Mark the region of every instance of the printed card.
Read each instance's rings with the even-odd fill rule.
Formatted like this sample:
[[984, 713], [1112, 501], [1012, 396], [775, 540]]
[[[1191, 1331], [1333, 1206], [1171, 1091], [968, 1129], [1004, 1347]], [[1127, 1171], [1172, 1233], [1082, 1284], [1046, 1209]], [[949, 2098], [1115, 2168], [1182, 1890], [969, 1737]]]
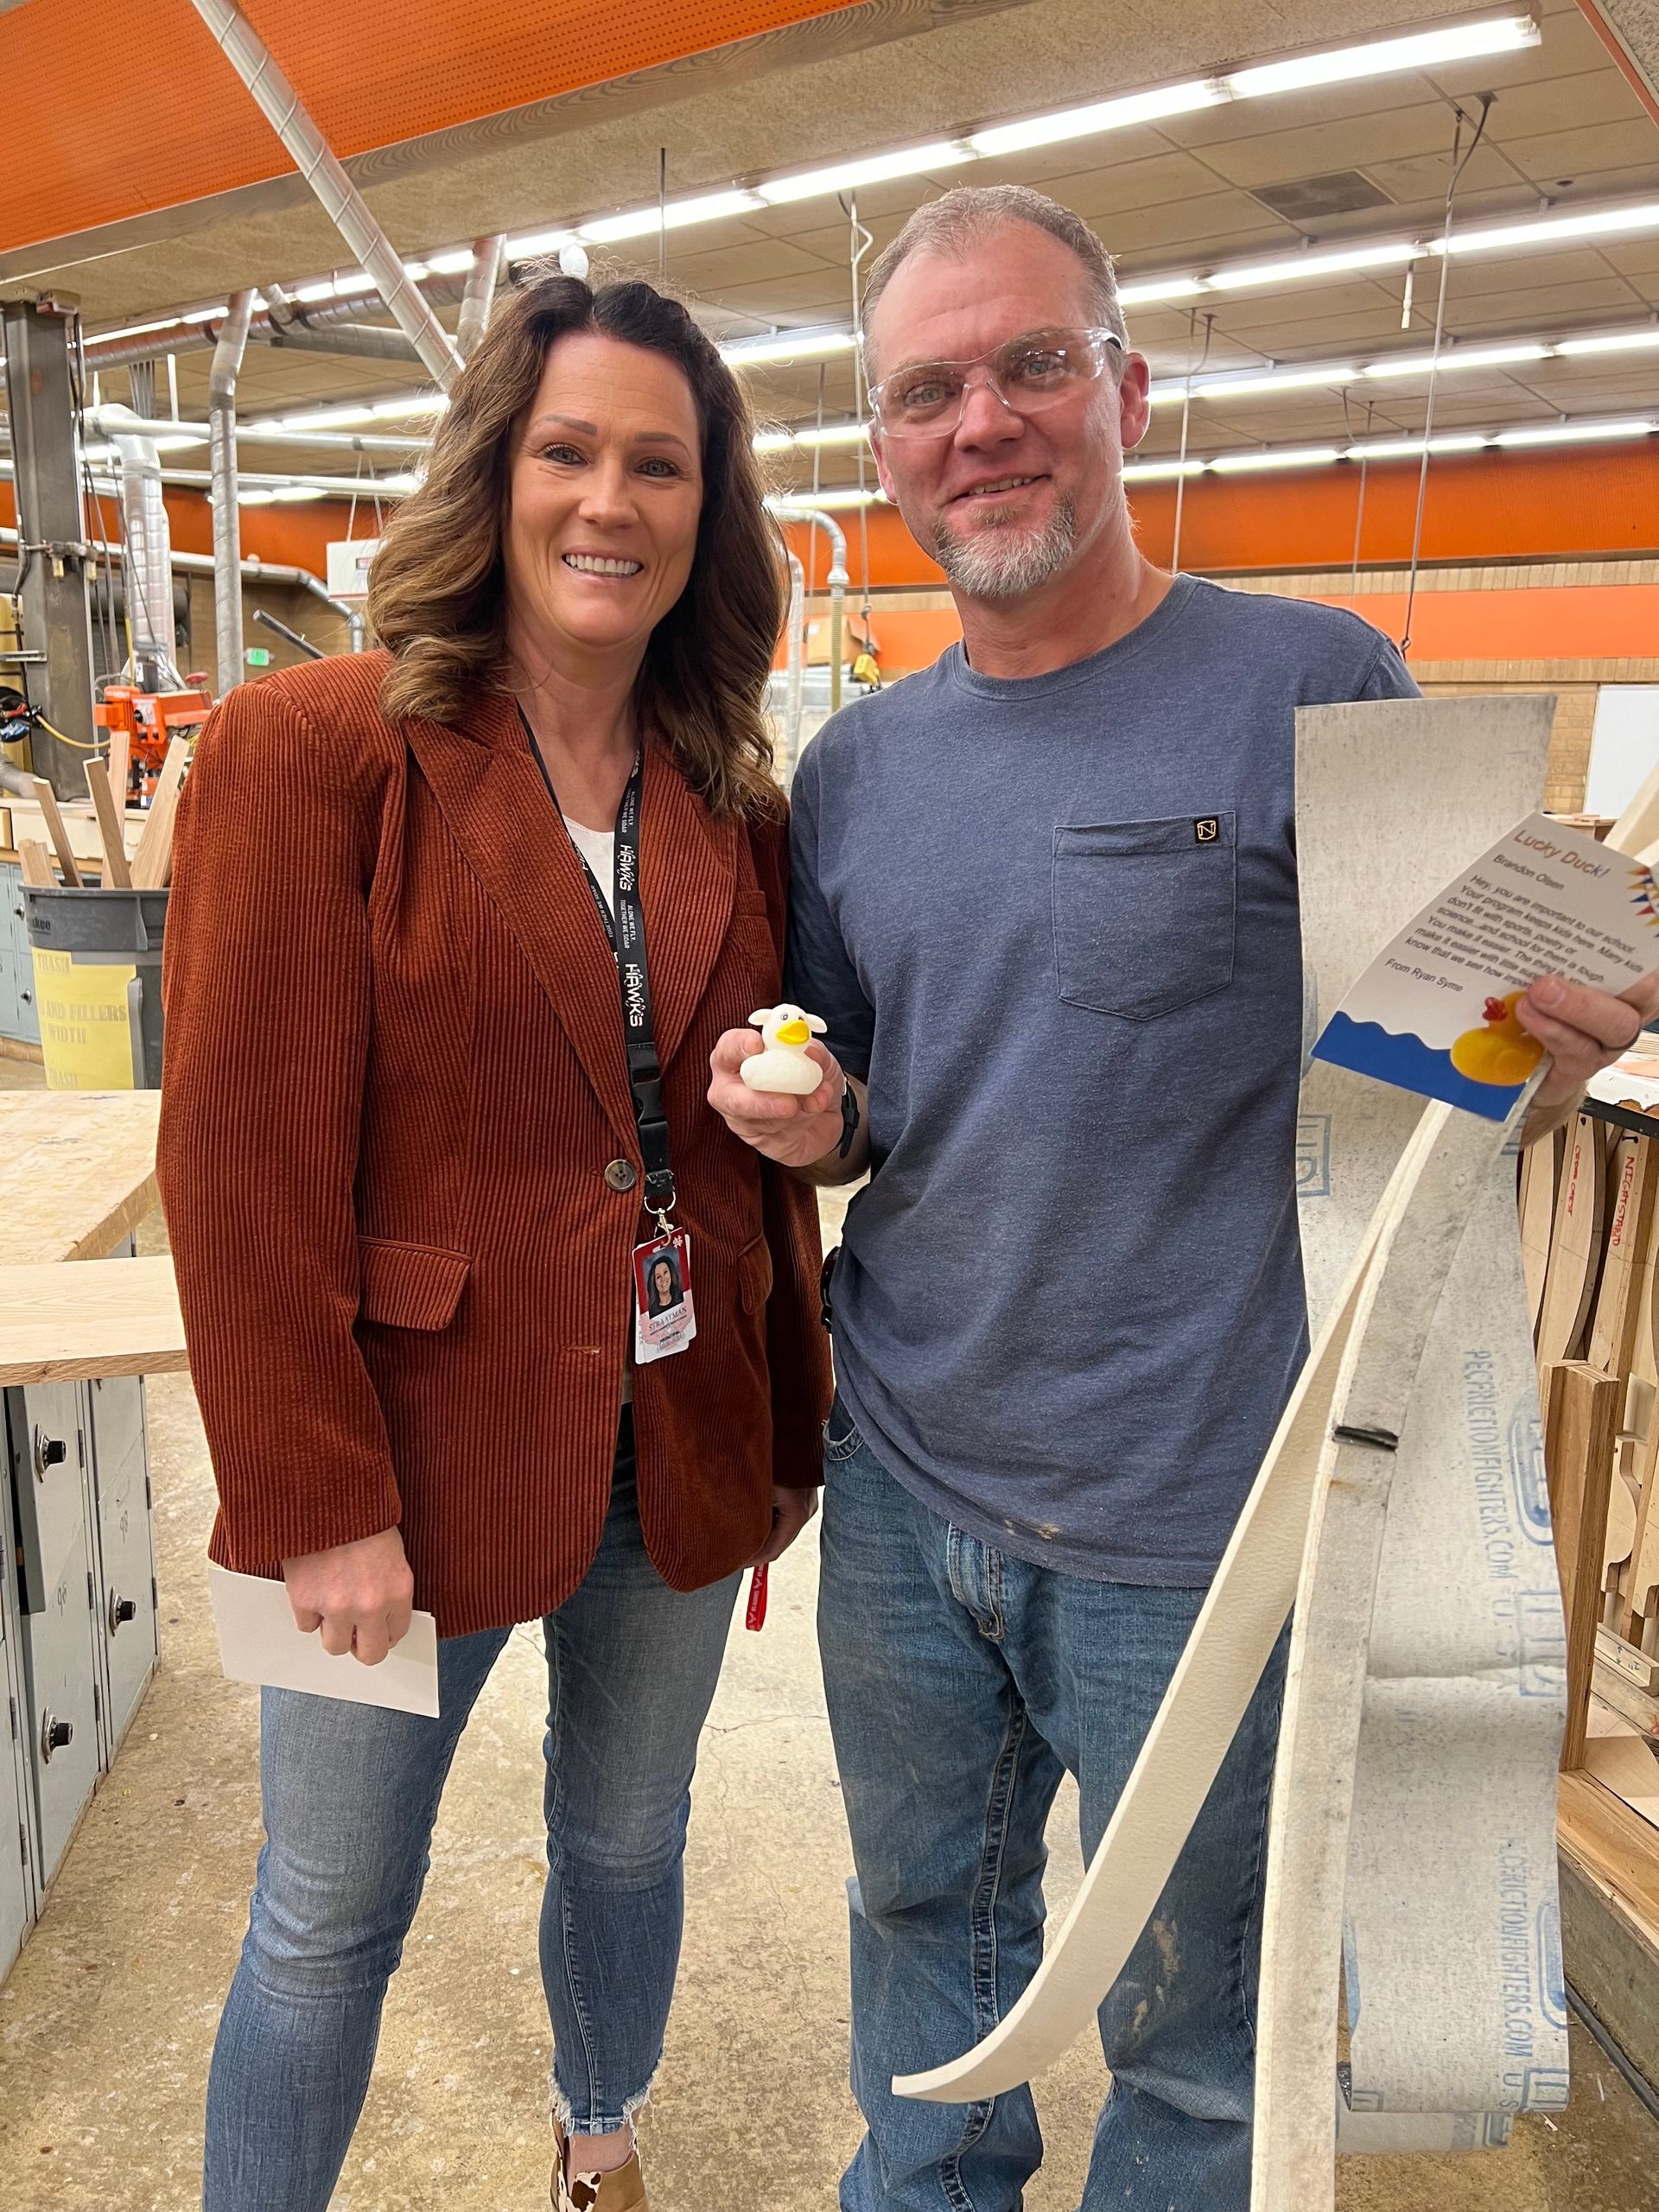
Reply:
[[1313, 1057], [1494, 1120], [1504, 1120], [1544, 1052], [1515, 1020], [1515, 1005], [1530, 985], [1547, 972], [1618, 995], [1659, 966], [1659, 890], [1650, 868], [1538, 812], [1516, 825], [1433, 899], [1382, 951], [1351, 988], [1313, 1047]]

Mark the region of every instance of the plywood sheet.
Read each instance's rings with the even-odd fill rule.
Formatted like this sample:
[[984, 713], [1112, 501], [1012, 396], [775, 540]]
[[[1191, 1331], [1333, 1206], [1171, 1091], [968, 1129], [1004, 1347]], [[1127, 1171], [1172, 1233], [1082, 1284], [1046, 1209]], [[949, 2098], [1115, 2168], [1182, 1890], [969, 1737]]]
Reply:
[[0, 1386], [182, 1370], [188, 1365], [183, 1326], [170, 1257], [92, 1260], [70, 1267], [54, 1262], [0, 1268]]
[[157, 1203], [155, 1163], [161, 1098], [158, 1091], [27, 1092], [0, 1094], [0, 1265], [95, 1259], [109, 1254]]

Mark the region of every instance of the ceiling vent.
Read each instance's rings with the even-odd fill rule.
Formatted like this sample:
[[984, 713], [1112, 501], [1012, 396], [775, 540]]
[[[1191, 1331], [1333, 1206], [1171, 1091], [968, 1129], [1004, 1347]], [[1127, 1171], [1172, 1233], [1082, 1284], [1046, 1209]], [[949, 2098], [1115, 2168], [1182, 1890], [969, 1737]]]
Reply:
[[1395, 204], [1393, 199], [1357, 170], [1347, 170], [1256, 188], [1249, 195], [1274, 213], [1299, 225]]

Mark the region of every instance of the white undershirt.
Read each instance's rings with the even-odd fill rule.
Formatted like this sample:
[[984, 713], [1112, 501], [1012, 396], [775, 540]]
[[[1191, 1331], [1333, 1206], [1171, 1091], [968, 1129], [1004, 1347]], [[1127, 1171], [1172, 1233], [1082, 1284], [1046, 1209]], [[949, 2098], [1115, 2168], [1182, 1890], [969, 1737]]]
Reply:
[[614, 831], [598, 831], [563, 817], [565, 826], [576, 849], [586, 861], [604, 897], [607, 906], [614, 912]]

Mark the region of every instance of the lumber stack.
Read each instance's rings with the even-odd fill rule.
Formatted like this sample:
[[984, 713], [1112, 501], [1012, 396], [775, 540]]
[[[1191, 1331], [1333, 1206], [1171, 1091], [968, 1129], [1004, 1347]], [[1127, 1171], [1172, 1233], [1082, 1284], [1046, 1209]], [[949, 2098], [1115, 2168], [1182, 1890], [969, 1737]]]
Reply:
[[[102, 887], [123, 890], [165, 888], [170, 882], [176, 811], [190, 753], [189, 740], [181, 735], [170, 742], [135, 850], [129, 854], [126, 819], [109, 761], [100, 758], [86, 764], [86, 775], [97, 832], [98, 856], [93, 863]], [[24, 883], [35, 888], [79, 887], [86, 885], [85, 841], [75, 839], [48, 782], [37, 777], [34, 787], [44, 836], [18, 836], [17, 850]]]
[[1656, 1882], [1659, 1876], [1659, 1300], [1656, 1300], [1656, 1264], [1659, 1260], [1659, 1039], [1648, 1038], [1598, 1081], [1569, 1127], [1522, 1154], [1519, 1192], [1522, 1249], [1540, 1369], [1549, 1494], [1567, 1618], [1568, 1720], [1561, 1764], [1575, 1786], [1563, 1794], [1564, 1808], [1580, 1802], [1586, 1776], [1625, 1808], [1627, 1847], [1649, 1851]]

